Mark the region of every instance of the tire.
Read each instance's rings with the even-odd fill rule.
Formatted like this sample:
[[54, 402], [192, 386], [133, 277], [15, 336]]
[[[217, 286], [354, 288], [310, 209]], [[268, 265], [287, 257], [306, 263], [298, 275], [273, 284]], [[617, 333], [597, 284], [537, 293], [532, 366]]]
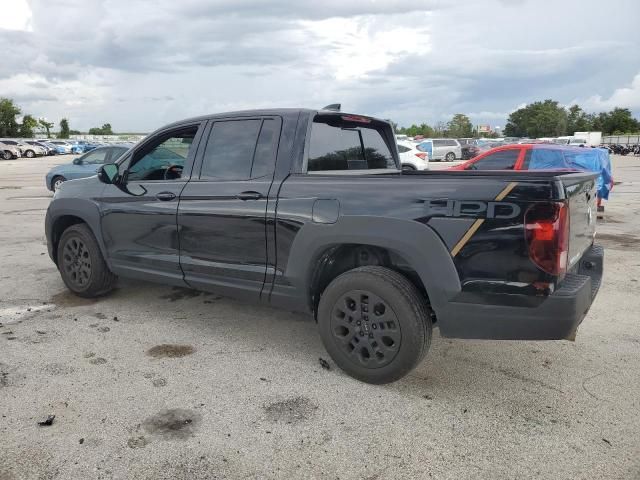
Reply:
[[455, 160], [456, 158], [456, 156], [454, 152], [448, 152], [445, 156], [445, 161], [449, 161], [450, 162]]
[[14, 157], [13, 156], [11, 152], [7, 150], [8, 151], [4, 151], [2, 157], [6, 160], [10, 160]]
[[326, 350], [338, 366], [349, 375], [363, 382], [374, 384], [383, 384], [395, 381], [403, 377], [419, 364], [427, 352], [430, 345], [432, 330], [431, 311], [420, 293], [408, 279], [393, 270], [378, 266], [365, 266], [348, 271], [335, 278], [324, 291], [319, 302], [317, 318], [320, 334]]
[[414, 171], [416, 170], [413, 166], [409, 165], [402, 165], [402, 167], [401, 167], [403, 171]]
[[109, 269], [103, 257], [98, 244], [92, 232], [86, 224], [75, 224], [65, 230], [58, 244], [57, 254], [58, 266], [61, 276], [67, 288], [80, 297], [93, 298], [106, 294], [114, 288], [117, 278]]
[[35, 152], [32, 150], [28, 150], [25, 152], [25, 156], [28, 158], [34, 158], [35, 156]]
[[62, 184], [62, 183], [66, 181], [66, 177], [58, 175], [54, 177], [51, 182], [51, 189], [54, 193], [55, 192], [59, 189]]

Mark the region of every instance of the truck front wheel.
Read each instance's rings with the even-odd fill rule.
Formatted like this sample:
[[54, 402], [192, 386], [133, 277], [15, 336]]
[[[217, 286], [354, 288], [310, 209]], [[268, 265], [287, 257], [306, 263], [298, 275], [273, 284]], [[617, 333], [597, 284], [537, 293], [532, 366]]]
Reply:
[[374, 384], [382, 384], [396, 381], [404, 376], [420, 363], [429, 348], [432, 330], [431, 313], [422, 295], [408, 279], [393, 270], [378, 266], [365, 266], [348, 271], [334, 279], [322, 294], [318, 308], [318, 321], [321, 337], [325, 347], [332, 358], [341, 369], [358, 380]]
[[93, 298], [106, 294], [114, 288], [117, 277], [110, 271], [103, 257], [98, 244], [92, 232], [86, 224], [75, 224], [66, 229], [60, 239], [57, 252], [58, 267], [62, 278], [67, 287], [76, 295], [87, 298]]

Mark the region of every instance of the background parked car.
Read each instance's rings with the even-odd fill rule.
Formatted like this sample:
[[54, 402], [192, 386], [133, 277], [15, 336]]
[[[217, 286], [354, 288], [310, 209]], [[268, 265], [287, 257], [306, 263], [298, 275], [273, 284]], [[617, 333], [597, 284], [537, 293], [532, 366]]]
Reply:
[[462, 158], [462, 151], [460, 143], [455, 139], [449, 139], [445, 138], [443, 139], [424, 139], [418, 146], [419, 150], [428, 154], [430, 160], [437, 161], [445, 160], [446, 161], [452, 161]]
[[413, 142], [406, 140], [397, 141], [398, 150], [402, 169], [406, 171], [409, 170], [428, 170], [429, 160], [428, 154], [417, 149], [417, 145]]
[[63, 153], [68, 154], [72, 153], [72, 144], [68, 142], [60, 140], [51, 140], [50, 143], [60, 147], [63, 151]]
[[89, 177], [95, 175], [100, 166], [106, 163], [113, 163], [124, 153], [130, 148], [126, 145], [115, 144], [117, 145], [96, 148], [80, 157], [76, 158], [69, 164], [58, 165], [50, 170], [46, 176], [46, 185], [49, 190], [56, 191], [65, 181], [70, 180]]
[[0, 155], [3, 159], [8, 160], [21, 157], [21, 152], [17, 145], [13, 145], [7, 144], [1, 141], [0, 142]]
[[24, 143], [25, 143], [32, 146], [36, 146], [42, 148], [44, 151], [44, 155], [54, 155], [57, 153], [55, 147], [51, 145], [48, 145], [45, 143], [33, 140], [25, 140]]
[[466, 160], [473, 158], [480, 153], [480, 149], [477, 144], [477, 140], [470, 138], [464, 138], [460, 139], [457, 139], [461, 146], [461, 159]]
[[90, 151], [98, 147], [99, 145], [88, 142], [84, 140], [79, 140], [77, 141], [70, 141], [72, 148], [72, 153], [77, 154], [85, 153]]
[[596, 172], [600, 174], [597, 181], [598, 199], [598, 207], [603, 199], [607, 200], [613, 185], [613, 180], [609, 153], [606, 149], [596, 148], [585, 148], [543, 143], [535, 144], [514, 144], [498, 147], [485, 152], [463, 164], [451, 168], [448, 170], [575, 170]]
[[6, 139], [0, 139], [4, 144], [11, 145], [19, 149], [21, 153], [21, 156], [25, 156], [29, 158], [32, 158], [37, 156], [41, 156], [45, 155], [45, 150], [40, 147], [30, 145], [18, 140]]

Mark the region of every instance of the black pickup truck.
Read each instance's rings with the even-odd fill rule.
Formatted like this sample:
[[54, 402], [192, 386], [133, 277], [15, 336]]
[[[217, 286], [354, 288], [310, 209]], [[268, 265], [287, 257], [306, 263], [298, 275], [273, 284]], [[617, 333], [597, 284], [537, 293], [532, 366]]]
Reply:
[[433, 324], [446, 337], [489, 339], [573, 339], [597, 292], [602, 278], [603, 249], [595, 244], [595, 174], [566, 172], [445, 171], [401, 172], [392, 126], [383, 120], [330, 110], [280, 109], [216, 114], [177, 122], [154, 132], [114, 163], [103, 166], [96, 177], [65, 182], [49, 206], [45, 220], [49, 252], [68, 288], [79, 296], [94, 297], [111, 291], [118, 275], [204, 290], [315, 315], [324, 345], [338, 366], [354, 377], [372, 384], [399, 380], [420, 362], [429, 347]]

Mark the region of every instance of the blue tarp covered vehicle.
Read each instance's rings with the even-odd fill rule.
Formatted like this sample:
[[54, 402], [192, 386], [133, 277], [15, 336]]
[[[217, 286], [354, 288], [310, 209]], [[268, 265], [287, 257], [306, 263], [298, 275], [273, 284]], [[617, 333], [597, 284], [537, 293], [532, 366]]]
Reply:
[[597, 180], [598, 198], [607, 200], [613, 183], [611, 164], [608, 150], [597, 148], [561, 147], [545, 148], [539, 147], [531, 149], [531, 155], [528, 166], [528, 170], [541, 169], [547, 170], [562, 169], [577, 169], [601, 173]]

